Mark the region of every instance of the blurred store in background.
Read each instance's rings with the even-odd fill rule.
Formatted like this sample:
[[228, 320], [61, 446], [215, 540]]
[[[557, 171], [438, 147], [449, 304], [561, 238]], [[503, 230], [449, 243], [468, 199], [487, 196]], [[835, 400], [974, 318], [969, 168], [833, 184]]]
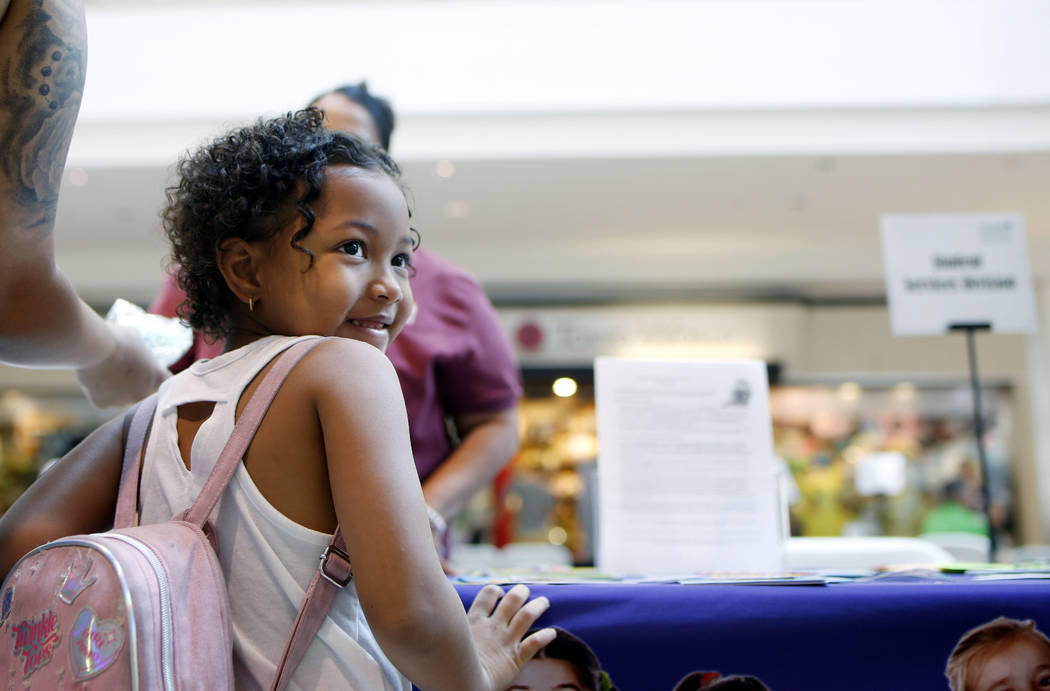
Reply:
[[[793, 536], [906, 536], [945, 532], [984, 533], [978, 456], [974, 437], [972, 396], [965, 366], [965, 345], [961, 338], [929, 339], [918, 347], [941, 362], [919, 371], [908, 369], [908, 341], [896, 342], [889, 335], [884, 308], [735, 304], [504, 308], [504, 323], [517, 346], [526, 384], [521, 423], [522, 449], [489, 494], [480, 495], [463, 523], [463, 539], [496, 542], [545, 541], [566, 546], [577, 564], [589, 564], [593, 558], [597, 443], [592, 360], [595, 353], [674, 358], [701, 357], [730, 358], [759, 357], [767, 361], [775, 452], [774, 471], [784, 473]], [[983, 379], [984, 440], [989, 462], [993, 521], [999, 546], [1009, 547], [1022, 541], [1021, 506], [1031, 496], [1018, 486], [1018, 473], [1031, 449], [1017, 414], [1017, 380], [1024, 372], [1009, 370], [1023, 337], [987, 341], [986, 364], [995, 375]], [[826, 369], [810, 358], [812, 339], [837, 338], [815, 349], [840, 348], [849, 354], [839, 360], [869, 367], [852, 371]]]

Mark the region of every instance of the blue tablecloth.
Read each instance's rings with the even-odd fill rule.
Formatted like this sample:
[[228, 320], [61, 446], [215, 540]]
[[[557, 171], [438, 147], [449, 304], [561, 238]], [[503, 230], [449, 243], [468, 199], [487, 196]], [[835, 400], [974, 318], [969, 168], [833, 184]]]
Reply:
[[[962, 633], [999, 616], [1034, 620], [1041, 631], [1050, 631], [1050, 580], [976, 582], [964, 577], [941, 578], [932, 574], [927, 578], [900, 576], [881, 580], [814, 586], [705, 585], [596, 583], [561, 585], [529, 584], [533, 594], [548, 596], [552, 606], [538, 624], [562, 626], [588, 643], [620, 691], [670, 691], [686, 673], [700, 670], [759, 677], [773, 691], [935, 690], [948, 688], [943, 668]], [[464, 603], [469, 605], [480, 585], [455, 585]]]

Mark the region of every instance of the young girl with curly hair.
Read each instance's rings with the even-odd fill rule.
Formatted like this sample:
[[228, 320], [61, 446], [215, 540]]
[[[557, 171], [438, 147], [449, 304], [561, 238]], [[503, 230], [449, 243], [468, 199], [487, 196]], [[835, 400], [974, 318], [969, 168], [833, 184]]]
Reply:
[[[412, 457], [403, 399], [396, 375], [384, 352], [414, 310], [409, 280], [415, 238], [397, 166], [382, 150], [322, 126], [320, 111], [310, 109], [236, 130], [181, 162], [178, 185], [169, 190], [164, 222], [192, 326], [227, 340], [227, 352], [196, 364], [163, 384], [144, 459], [140, 493], [141, 523], [163, 521], [187, 507], [197, 495], [240, 413], [277, 355], [306, 336], [328, 336], [295, 367], [279, 391], [214, 515], [219, 558], [228, 584], [234, 639], [234, 668], [238, 689], [267, 687], [320, 555], [338, 524], [355, 570], [292, 678], [292, 688], [409, 689], [409, 680], [424, 689], [503, 689], [531, 657], [555, 637], [549, 628], [521, 638], [548, 605], [545, 597], [529, 601], [525, 586], [483, 588], [467, 614], [441, 569]], [[0, 575], [26, 550], [56, 536], [107, 529], [112, 520], [120, 469], [122, 420], [105, 425], [45, 474], [0, 521]]]

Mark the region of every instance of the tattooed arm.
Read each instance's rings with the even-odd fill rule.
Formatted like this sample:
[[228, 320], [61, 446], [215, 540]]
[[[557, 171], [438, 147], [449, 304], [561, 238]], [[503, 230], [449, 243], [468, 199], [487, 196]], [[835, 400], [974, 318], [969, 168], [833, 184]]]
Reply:
[[166, 373], [158, 366], [135, 331], [110, 327], [77, 296], [71, 284], [55, 263], [53, 234], [60, 182], [82, 95], [86, 62], [86, 35], [83, 8], [77, 0], [10, 0], [0, 23], [0, 361], [31, 367], [71, 367], [77, 369], [79, 379], [89, 398], [99, 406], [134, 401], [155, 389]]

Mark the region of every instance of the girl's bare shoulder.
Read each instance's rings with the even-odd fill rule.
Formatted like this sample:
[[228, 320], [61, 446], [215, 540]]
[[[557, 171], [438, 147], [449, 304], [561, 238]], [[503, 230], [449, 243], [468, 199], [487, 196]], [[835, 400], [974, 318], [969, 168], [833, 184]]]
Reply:
[[307, 354], [296, 368], [297, 378], [310, 392], [323, 397], [332, 393], [344, 394], [348, 392], [365, 392], [379, 393], [392, 386], [400, 391], [396, 373], [390, 361], [384, 353], [370, 344], [345, 338], [332, 337], [326, 339]]

